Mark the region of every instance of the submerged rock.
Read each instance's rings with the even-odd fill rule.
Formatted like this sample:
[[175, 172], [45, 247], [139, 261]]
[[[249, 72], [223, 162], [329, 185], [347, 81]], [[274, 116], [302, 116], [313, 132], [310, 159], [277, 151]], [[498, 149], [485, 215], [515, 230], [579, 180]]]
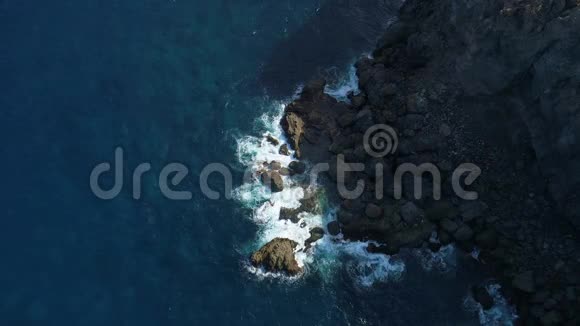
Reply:
[[494, 300], [492, 296], [491, 296], [486, 288], [482, 286], [476, 286], [472, 288], [472, 291], [473, 297], [476, 302], [480, 303], [482, 307], [484, 310], [488, 310], [492, 308], [494, 304]]
[[340, 229], [340, 225], [338, 221], [333, 221], [329, 223], [328, 222], [327, 227], [328, 231], [330, 235], [335, 236], [339, 235], [341, 231]]
[[257, 252], [253, 253], [250, 259], [253, 266], [257, 267], [261, 267], [270, 272], [284, 272], [292, 276], [301, 273], [302, 269], [298, 264], [295, 258], [294, 251], [298, 244], [292, 240], [284, 238], [275, 238], [260, 249]]
[[282, 166], [281, 162], [277, 161], [273, 161], [271, 162], [270, 163], [270, 169], [273, 170], [279, 171], [282, 167]]
[[365, 210], [365, 215], [372, 219], [377, 219], [383, 216], [383, 209], [379, 206], [375, 204], [369, 203], [371, 204], [368, 204]]

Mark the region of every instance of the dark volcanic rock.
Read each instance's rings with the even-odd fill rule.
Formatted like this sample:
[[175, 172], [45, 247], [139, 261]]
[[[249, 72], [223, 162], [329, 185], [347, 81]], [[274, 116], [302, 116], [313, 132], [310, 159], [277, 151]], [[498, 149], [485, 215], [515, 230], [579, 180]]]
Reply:
[[284, 145], [280, 146], [279, 150], [279, 154], [281, 155], [290, 156], [290, 152], [288, 148], [288, 145], [286, 144], [282, 144]]
[[315, 227], [309, 231], [310, 233], [310, 237], [305, 241], [305, 245], [307, 249], [311, 247], [312, 243], [313, 243], [323, 238], [325, 233], [323, 229], [319, 227]]
[[341, 231], [340, 229], [340, 225], [338, 221], [332, 221], [327, 224], [327, 229], [330, 235], [335, 236], [339, 235]]
[[453, 205], [448, 202], [436, 202], [427, 209], [425, 213], [427, 218], [432, 221], [436, 222], [440, 221], [445, 218], [453, 218], [457, 216], [458, 212]]
[[446, 218], [441, 221], [441, 228], [448, 233], [452, 234], [453, 233], [458, 229], [458, 227], [457, 223], [450, 219], [449, 219]]
[[274, 137], [271, 135], [267, 135], [266, 138], [266, 140], [270, 143], [275, 146], [278, 146], [280, 144], [279, 140]]
[[302, 272], [302, 268], [298, 264], [295, 258], [294, 251], [298, 244], [294, 241], [282, 238], [275, 238], [253, 254], [250, 259], [253, 266], [258, 267], [262, 267], [266, 270], [272, 272], [284, 272], [290, 275], [296, 275]]
[[371, 203], [367, 205], [365, 212], [366, 216], [367, 216], [372, 219], [377, 219], [383, 216], [383, 211], [381, 207]]
[[306, 164], [302, 162], [298, 161], [292, 161], [289, 165], [288, 167], [291, 173], [294, 174], [303, 174], [306, 170]]

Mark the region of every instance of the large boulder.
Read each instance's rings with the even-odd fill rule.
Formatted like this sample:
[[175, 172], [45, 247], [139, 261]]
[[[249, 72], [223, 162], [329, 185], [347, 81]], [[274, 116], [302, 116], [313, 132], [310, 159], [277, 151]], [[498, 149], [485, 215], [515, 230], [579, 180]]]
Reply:
[[252, 254], [250, 259], [253, 266], [257, 267], [261, 267], [270, 272], [283, 272], [292, 275], [296, 275], [302, 272], [302, 268], [298, 264], [295, 258], [294, 251], [298, 244], [293, 240], [282, 238], [275, 238], [256, 252]]
[[288, 138], [290, 147], [295, 150], [295, 154], [297, 158], [301, 158], [300, 144], [304, 135], [305, 129], [304, 130], [305, 125], [303, 119], [294, 112], [287, 112], [283, 118], [282, 117], [281, 125], [285, 133]]
[[282, 144], [284, 145], [280, 146], [279, 150], [279, 154], [282, 155], [286, 156], [290, 156], [290, 152], [288, 148], [288, 145], [286, 144]]
[[269, 172], [263, 172], [261, 175], [261, 179], [262, 183], [270, 188], [272, 192], [280, 192], [284, 190], [283, 180], [279, 172], [273, 171]]
[[400, 214], [403, 220], [408, 224], [414, 224], [421, 220], [423, 218], [424, 214], [423, 210], [418, 207], [412, 202], [408, 202], [402, 206], [400, 210]]

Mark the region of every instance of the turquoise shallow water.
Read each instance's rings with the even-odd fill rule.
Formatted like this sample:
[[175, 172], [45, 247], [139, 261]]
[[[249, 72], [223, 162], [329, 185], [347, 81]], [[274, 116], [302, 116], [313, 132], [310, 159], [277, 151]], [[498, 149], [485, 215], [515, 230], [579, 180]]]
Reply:
[[[203, 166], [219, 161], [233, 168], [235, 180], [240, 180], [244, 166], [237, 158], [237, 140], [249, 135], [260, 136], [264, 131], [257, 119], [266, 112], [275, 112], [274, 101], [291, 95], [299, 81], [317, 72], [332, 76], [347, 71], [353, 56], [369, 49], [368, 40], [361, 40], [340, 14], [316, 18], [329, 4], [311, 0], [279, 1], [220, 1], [146, 0], [141, 2], [88, 0], [47, 2], [0, 1], [0, 109], [1, 163], [3, 173], [2, 214], [0, 221], [0, 325], [190, 325], [207, 324], [338, 325], [416, 325], [477, 324], [478, 316], [463, 309], [463, 300], [474, 277], [472, 267], [460, 263], [445, 274], [426, 270], [412, 253], [404, 257], [406, 270], [399, 280], [386, 280], [371, 287], [360, 286], [358, 274], [373, 273], [352, 256], [332, 256], [330, 266], [314, 264], [307, 276], [294, 282], [255, 276], [244, 267], [248, 248], [256, 247], [261, 229], [251, 218], [252, 210], [235, 200], [210, 200], [203, 196], [196, 181]], [[153, 173], [145, 176], [142, 200], [133, 201], [128, 177], [121, 195], [109, 202], [94, 198], [89, 187], [89, 171], [100, 162], [112, 160], [115, 147], [124, 147], [126, 158], [126, 177], [138, 163], [150, 162], [156, 174], [168, 162], [184, 162], [191, 173], [180, 186], [193, 191], [193, 200], [179, 203], [162, 198]], [[211, 186], [224, 187], [219, 178], [210, 179]], [[321, 34], [310, 33], [322, 25]], [[356, 2], [337, 2], [342, 7]], [[321, 47], [320, 38], [330, 40]]]

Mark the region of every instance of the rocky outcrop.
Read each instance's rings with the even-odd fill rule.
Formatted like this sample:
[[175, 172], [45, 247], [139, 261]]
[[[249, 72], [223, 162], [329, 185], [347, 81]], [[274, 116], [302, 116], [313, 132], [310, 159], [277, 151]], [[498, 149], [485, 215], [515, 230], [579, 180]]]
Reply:
[[[519, 313], [522, 324], [577, 324], [580, 317], [577, 312], [580, 283], [576, 274], [580, 267], [580, 246], [577, 239], [580, 226], [580, 170], [574, 159], [580, 158], [580, 108], [577, 101], [580, 88], [580, 11], [578, 1], [554, 0], [491, 1], [455, 0], [409, 0], [401, 8], [399, 18], [382, 37], [372, 58], [363, 58], [356, 64], [360, 93], [350, 96], [350, 103], [340, 103], [323, 93], [324, 82], [309, 83], [299, 98], [287, 107], [283, 121], [301, 119], [299, 146], [302, 158], [314, 163], [325, 162], [330, 164], [328, 190], [335, 194], [340, 208], [337, 214], [338, 227], [346, 239], [375, 240], [378, 244], [369, 246], [368, 250], [392, 255], [405, 247], [424, 247], [438, 250], [441, 245], [454, 243], [468, 253], [477, 245], [481, 251], [479, 258], [502, 284]], [[393, 185], [397, 167], [407, 163], [418, 165], [430, 162], [441, 174], [441, 200], [434, 200], [434, 178], [421, 179], [423, 197], [415, 198], [413, 177], [402, 178], [402, 199], [395, 199]], [[379, 124], [391, 126], [400, 143], [395, 152], [378, 158], [369, 154], [363, 143], [365, 132]], [[476, 164], [484, 174], [467, 189], [478, 193], [477, 200], [465, 200], [457, 196], [451, 182], [455, 167], [467, 162]], [[338, 157], [344, 158], [343, 168], [350, 170], [341, 186], [353, 190], [362, 182], [364, 190], [355, 198], [343, 198], [337, 186]], [[490, 303], [484, 292], [479, 290], [478, 295], [487, 308]], [[379, 201], [377, 187], [385, 184], [383, 196]], [[296, 136], [296, 131], [285, 128], [288, 137]], [[365, 169], [357, 169], [356, 163], [364, 163]], [[374, 169], [379, 163], [384, 169]]]
[[298, 244], [296, 242], [289, 239], [279, 238], [275, 238], [256, 252], [252, 254], [250, 259], [253, 266], [264, 268], [266, 271], [278, 273], [282, 272], [292, 276], [302, 273], [302, 269], [298, 264], [295, 258], [294, 251]]
[[304, 121], [297, 114], [293, 113], [289, 113], [283, 118], [282, 123], [282, 127], [288, 138], [291, 147], [295, 152], [296, 157], [299, 158], [301, 157], [301, 153], [300, 146], [304, 132]]

